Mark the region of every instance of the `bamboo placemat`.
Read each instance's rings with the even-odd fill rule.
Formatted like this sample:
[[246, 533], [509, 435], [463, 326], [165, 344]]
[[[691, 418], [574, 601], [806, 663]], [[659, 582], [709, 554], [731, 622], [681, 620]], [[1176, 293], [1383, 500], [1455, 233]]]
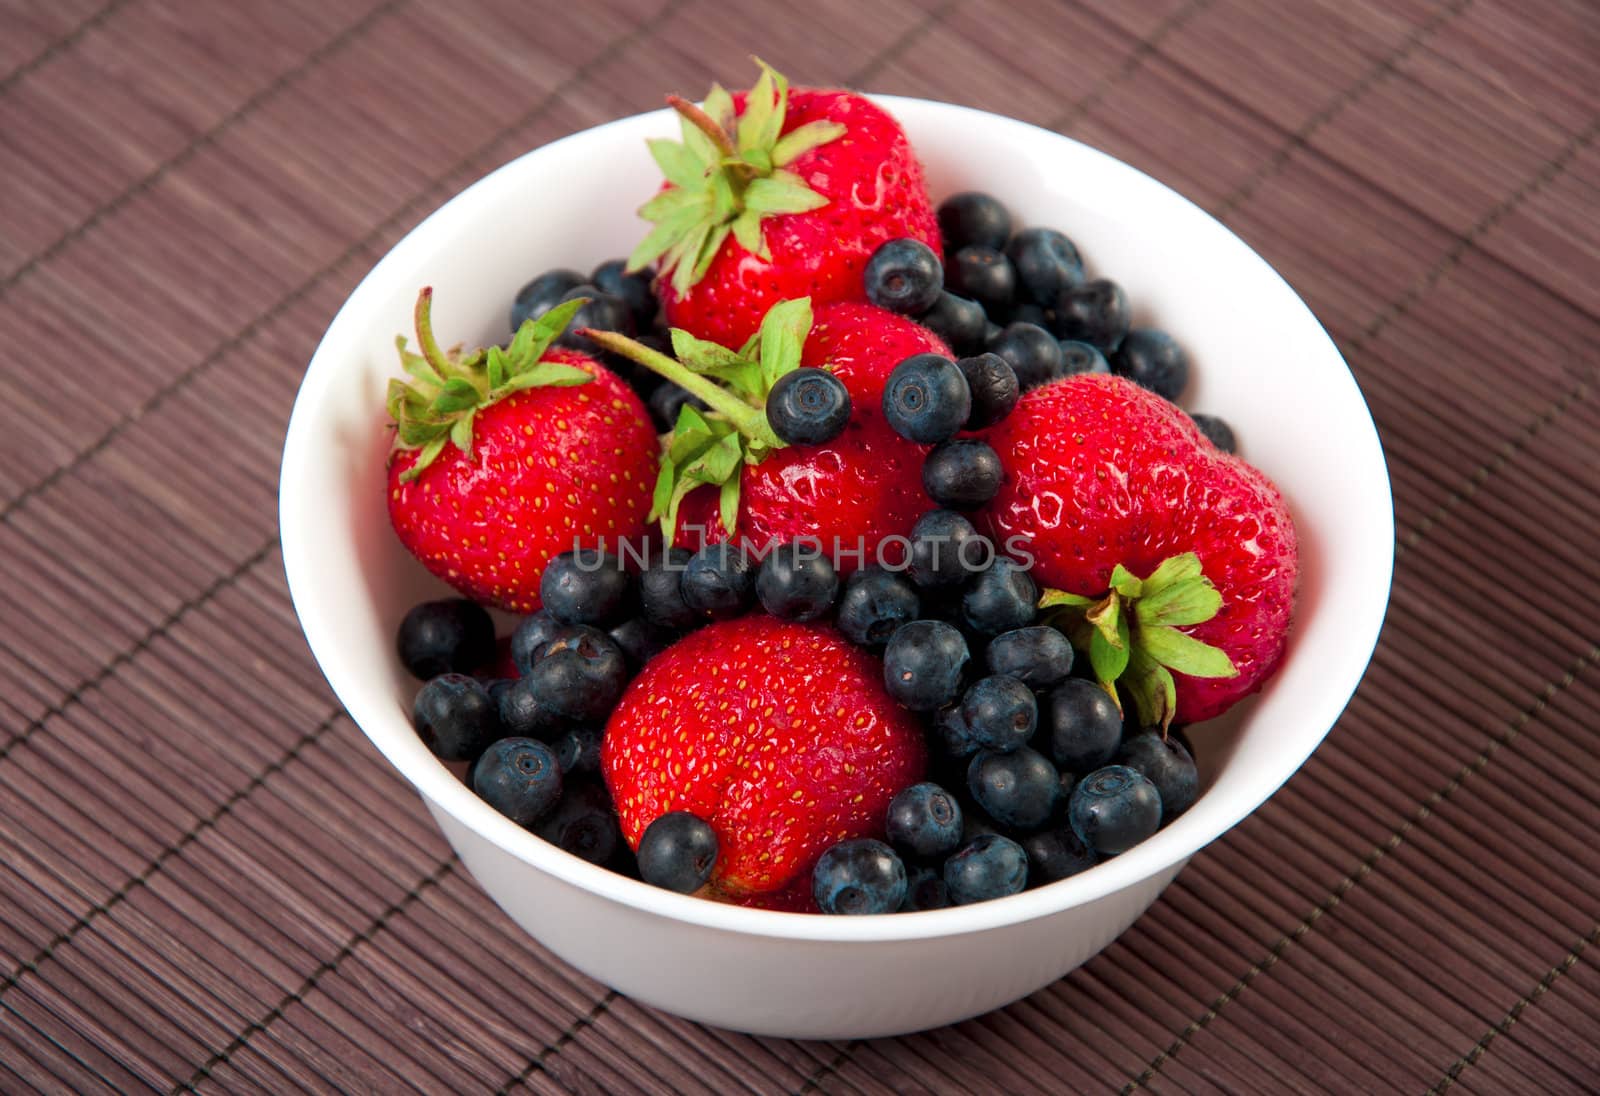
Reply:
[[[1600, 331], [1600, 12], [1586, 0], [923, 2], [714, 5], [694, 0], [202, 3], [198, 0], [2, 0], [0, 46], [0, 297], [6, 397], [0, 406], [0, 1091], [1060, 1092], [1594, 1091], [1600, 1087], [1600, 761], [1597, 756], [1600, 577], [1600, 410], [1592, 399]], [[567, 132], [657, 105], [660, 91], [742, 81], [754, 50], [797, 79], [960, 101], [1061, 129], [1155, 174], [1225, 219], [1299, 288], [1343, 348], [1373, 408], [1390, 460], [1399, 526], [1393, 608], [1371, 672], [1326, 745], [1266, 807], [1203, 853], [1129, 933], [1084, 968], [1025, 1002], [970, 1023], [905, 1039], [815, 1044], [729, 1035], [648, 1010], [574, 973], [513, 927], [474, 886], [420, 808], [335, 704], [302, 643], [286, 594], [274, 527], [277, 454], [297, 381], [332, 313], [372, 261], [439, 202], [498, 163]]]

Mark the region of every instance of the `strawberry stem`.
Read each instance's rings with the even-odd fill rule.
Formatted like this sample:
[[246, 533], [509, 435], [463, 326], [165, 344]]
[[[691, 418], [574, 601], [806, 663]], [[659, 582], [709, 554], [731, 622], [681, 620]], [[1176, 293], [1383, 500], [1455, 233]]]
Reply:
[[424, 287], [419, 293], [414, 309], [414, 319], [419, 348], [424, 358], [442, 379], [458, 375], [458, 371], [438, 344], [431, 325], [431, 309], [432, 287]]
[[675, 94], [669, 94], [666, 98], [667, 103], [684, 118], [708, 137], [725, 159], [737, 159], [739, 154], [731, 138], [721, 125], [701, 108], [695, 104]]

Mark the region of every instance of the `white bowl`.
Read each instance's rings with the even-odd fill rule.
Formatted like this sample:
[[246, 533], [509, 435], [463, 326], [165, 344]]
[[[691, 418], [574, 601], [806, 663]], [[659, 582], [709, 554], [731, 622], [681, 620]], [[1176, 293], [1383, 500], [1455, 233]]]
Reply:
[[292, 597], [311, 649], [350, 716], [417, 791], [478, 882], [521, 926], [581, 971], [642, 1001], [696, 1020], [753, 1033], [811, 1039], [892, 1035], [957, 1021], [1024, 997], [1083, 963], [1127, 928], [1196, 852], [1240, 821], [1294, 773], [1333, 725], [1361, 677], [1380, 629], [1391, 579], [1393, 530], [1387, 471], [1367, 406], [1336, 348], [1302, 301], [1262, 258], [1197, 206], [1138, 171], [1066, 137], [999, 116], [935, 102], [883, 97], [921, 154], [935, 198], [967, 188], [994, 192], [1022, 223], [1059, 227], [1075, 240], [1096, 271], [1122, 282], [1134, 303], [1135, 321], [1167, 328], [1188, 348], [1195, 370], [1186, 405], [1224, 415], [1236, 428], [1245, 454], [1280, 484], [1298, 521], [1303, 585], [1287, 661], [1262, 695], [1195, 733], [1206, 791], [1188, 812], [1138, 847], [1079, 876], [999, 901], [924, 913], [846, 919], [751, 910], [664, 892], [583, 862], [526, 832], [482, 802], [424, 748], [408, 722], [415, 687], [393, 655], [393, 632], [406, 609], [441, 590], [406, 554], [388, 526], [384, 498], [384, 380], [397, 373], [394, 335], [409, 332], [419, 287], [435, 286], [434, 322], [443, 342], [502, 339], [510, 297], [531, 274], [557, 265], [583, 269], [630, 250], [642, 230], [633, 213], [658, 178], [643, 141], [677, 131], [668, 111], [619, 120], [536, 149], [468, 187], [409, 234], [367, 276], [334, 319], [311, 363], [292, 414], [281, 472], [281, 539]]

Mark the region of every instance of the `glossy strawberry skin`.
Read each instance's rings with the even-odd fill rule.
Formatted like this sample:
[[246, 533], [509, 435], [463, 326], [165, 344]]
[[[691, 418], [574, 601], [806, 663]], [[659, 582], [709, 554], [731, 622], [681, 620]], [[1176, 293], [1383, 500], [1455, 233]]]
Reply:
[[[797, 157], [787, 168], [829, 201], [813, 212], [770, 217], [761, 222], [771, 259], [762, 259], [728, 237], [702, 278], [682, 298], [665, 281], [657, 286], [667, 323], [724, 346], [739, 347], [756, 331], [768, 309], [779, 301], [810, 296], [815, 307], [835, 300], [864, 300], [864, 265], [878, 245], [892, 238], [913, 237], [941, 252], [936, 216], [924, 182], [922, 168], [898, 122], [866, 98], [844, 90], [792, 89], [783, 133], [814, 121], [833, 121], [847, 126], [843, 136]], [[742, 114], [746, 96], [735, 95], [735, 108]]]
[[1082, 374], [1026, 393], [1012, 414], [985, 435], [1006, 466], [1006, 482], [984, 513], [986, 529], [1002, 548], [1010, 538], [1037, 559], [1032, 573], [1039, 584], [1088, 597], [1105, 593], [1117, 562], [1141, 577], [1170, 557], [1193, 550], [1222, 597], [1222, 608], [1211, 620], [1181, 630], [1228, 653], [1239, 673], [1237, 677], [1203, 679], [1175, 673], [1178, 722], [1210, 719], [1262, 686], [1283, 658], [1299, 566], [1294, 525], [1282, 496], [1264, 475], [1237, 457], [1217, 451], [1180, 409], [1122, 377]]
[[731, 900], [766, 895], [791, 909], [792, 892], [827, 846], [849, 837], [882, 835], [888, 801], [923, 775], [926, 759], [922, 733], [914, 719], [891, 701], [883, 687], [881, 664], [828, 627], [788, 622], [757, 614], [697, 630], [651, 661], [629, 687], [607, 725], [602, 751], [602, 770], [618, 810], [624, 836], [634, 849], [648, 824], [670, 810], [689, 810], [712, 823], [721, 851], [711, 879], [714, 892]]
[[844, 384], [851, 397], [853, 416], [881, 418], [883, 391], [890, 373], [904, 359], [923, 352], [951, 356], [948, 346], [927, 327], [864, 301], [840, 301], [815, 308], [813, 326], [802, 351], [801, 365], [807, 367], [829, 367]]
[[648, 413], [636, 395], [619, 378], [584, 354], [555, 348], [543, 360], [581, 367], [597, 379], [579, 386], [527, 388], [478, 412], [470, 457], [451, 446], [412, 483], [399, 478], [417, 459], [417, 450], [396, 450], [388, 469], [388, 509], [399, 539], [430, 571], [473, 600], [522, 614], [540, 608], [539, 583], [547, 560], [580, 544], [642, 538], [656, 469], [657, 443]]

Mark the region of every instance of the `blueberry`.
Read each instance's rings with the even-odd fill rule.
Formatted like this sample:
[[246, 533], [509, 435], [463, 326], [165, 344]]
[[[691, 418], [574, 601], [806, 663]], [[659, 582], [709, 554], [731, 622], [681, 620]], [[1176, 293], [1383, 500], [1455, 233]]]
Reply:
[[977, 575], [963, 595], [962, 606], [963, 619], [969, 627], [981, 634], [991, 636], [1032, 624], [1037, 612], [1038, 588], [1026, 569], [1019, 563], [1004, 557], [995, 559], [988, 568]]
[[728, 541], [704, 547], [690, 558], [681, 577], [680, 587], [684, 603], [700, 617], [718, 620], [733, 619], [748, 610], [754, 600], [754, 579], [752, 562], [742, 548]]
[[785, 374], [772, 386], [765, 407], [768, 423], [780, 440], [792, 445], [821, 445], [836, 438], [845, 428], [851, 413], [851, 399], [843, 383], [826, 369], [802, 367]]
[[1189, 367], [1185, 353], [1175, 340], [1163, 331], [1147, 328], [1130, 330], [1110, 358], [1112, 371], [1131, 380], [1171, 401], [1176, 401], [1188, 383]]
[[920, 615], [920, 600], [915, 587], [905, 576], [874, 567], [857, 570], [845, 582], [838, 606], [837, 627], [852, 642], [871, 649], [881, 649], [896, 629]]
[[1012, 367], [1021, 390], [1029, 390], [1061, 376], [1063, 366], [1060, 345], [1057, 339], [1042, 327], [1030, 323], [1014, 322], [1005, 327], [989, 346], [989, 351], [1005, 360]]
[[1061, 339], [1058, 344], [1062, 354], [1062, 377], [1088, 373], [1105, 374], [1110, 372], [1110, 366], [1105, 356], [1099, 348], [1090, 343], [1072, 339]]
[[904, 789], [892, 799], [888, 808], [886, 830], [889, 841], [898, 849], [909, 856], [928, 858], [942, 857], [954, 851], [960, 842], [962, 830], [962, 813], [955, 797], [935, 783], [923, 782]]
[[1080, 781], [1074, 789], [1069, 803], [1068, 816], [1072, 829], [1082, 842], [1104, 856], [1120, 854], [1155, 833], [1161, 822], [1162, 806], [1159, 794], [1154, 784], [1134, 769], [1119, 764], [1096, 770]]
[[924, 353], [904, 359], [892, 371], [885, 386], [881, 408], [888, 423], [900, 436], [920, 444], [934, 444], [954, 436], [964, 425], [971, 411], [971, 396], [962, 373], [951, 360], [936, 354]]
[[973, 759], [968, 770], [968, 789], [983, 810], [1002, 825], [1016, 831], [1027, 832], [1043, 826], [1055, 812], [1060, 791], [1058, 772], [1048, 759], [1033, 749], [1023, 747], [1009, 752], [982, 750]]
[[616, 814], [604, 787], [596, 781], [584, 779], [566, 782], [564, 793], [556, 808], [535, 826], [534, 833], [567, 852], [595, 864], [603, 864], [612, 859], [622, 841]]
[[888, 642], [884, 656], [885, 686], [892, 698], [911, 710], [932, 711], [953, 700], [959, 691], [961, 676], [970, 658], [966, 640], [956, 628], [939, 621], [920, 620], [907, 623], [894, 632]]
[[411, 609], [402, 620], [397, 633], [397, 649], [401, 662], [414, 677], [425, 680], [447, 673], [466, 673], [487, 665], [494, 659], [495, 649], [494, 625], [486, 610], [468, 599], [453, 598], [422, 603]]
[[919, 322], [934, 332], [958, 355], [972, 354], [982, 349], [988, 322], [981, 303], [943, 291], [932, 307], [919, 318]]
[[689, 811], [674, 811], [657, 817], [646, 829], [638, 845], [638, 868], [643, 881], [662, 888], [684, 894], [693, 893], [706, 883], [716, 863], [719, 847], [715, 831], [709, 823]]
[[523, 737], [501, 738], [489, 746], [473, 767], [471, 782], [474, 792], [498, 811], [521, 826], [530, 826], [554, 807], [562, 793], [562, 771], [552, 750], [542, 742]]
[[573, 625], [565, 629], [540, 649], [525, 681], [540, 701], [566, 719], [598, 723], [609, 715], [626, 685], [628, 678], [626, 658], [617, 643], [607, 634], [589, 626]]
[[1005, 317], [1008, 323], [1024, 322], [1048, 329], [1052, 327], [1054, 322], [1053, 311], [1030, 302], [1023, 302], [1015, 304]]
[[1014, 408], [1020, 396], [1020, 386], [1016, 373], [1005, 359], [994, 353], [984, 353], [959, 359], [956, 364], [966, 379], [971, 397], [972, 408], [965, 425], [967, 429], [976, 430], [995, 424], [1005, 418]]
[[944, 881], [942, 872], [932, 867], [921, 865], [910, 865], [906, 867], [907, 875], [906, 896], [900, 907], [900, 912], [911, 912], [946, 908], [950, 906], [949, 893]]
[[1034, 885], [1053, 883], [1079, 873], [1093, 866], [1098, 859], [1094, 851], [1086, 845], [1069, 829], [1049, 829], [1028, 836], [1021, 843], [1028, 858], [1030, 882]]
[[554, 269], [541, 274], [522, 287], [516, 295], [510, 313], [510, 328], [513, 333], [517, 332], [527, 320], [539, 318], [563, 300], [569, 291], [584, 284], [586, 279], [579, 272], [567, 269]]
[[672, 644], [676, 637], [675, 633], [652, 623], [642, 617], [632, 617], [608, 629], [608, 633], [621, 649], [626, 658], [630, 674], [635, 674], [652, 659]]
[[1016, 291], [1016, 273], [1007, 257], [997, 249], [981, 246], [964, 246], [949, 257], [945, 272], [945, 287], [951, 293], [974, 300], [981, 305], [991, 319], [1007, 315], [1012, 305]]
[[907, 878], [904, 864], [889, 846], [875, 839], [859, 838], [840, 842], [823, 852], [813, 871], [813, 897], [824, 914], [875, 914], [892, 913], [899, 908], [906, 895]]
[[864, 274], [866, 296], [873, 305], [904, 315], [918, 315], [933, 307], [942, 291], [944, 272], [940, 259], [925, 243], [912, 238], [889, 240], [878, 247], [868, 260]]
[[598, 265], [589, 278], [590, 283], [603, 293], [617, 298], [624, 302], [633, 318], [635, 330], [646, 331], [655, 319], [658, 304], [651, 288], [653, 271], [648, 269], [635, 273], [627, 273], [625, 260], [613, 259]]
[[1026, 887], [1028, 876], [1027, 855], [1015, 840], [996, 834], [980, 834], [969, 841], [944, 864], [944, 878], [951, 902], [956, 905], [964, 905], [1019, 893]]
[[986, 651], [986, 663], [991, 673], [1013, 676], [1035, 691], [1051, 689], [1067, 679], [1075, 659], [1071, 645], [1059, 630], [1046, 626], [1029, 626], [1001, 633], [991, 641]]
[[564, 732], [551, 743], [553, 753], [563, 776], [598, 773], [603, 732], [601, 728], [589, 726], [572, 727]]
[[462, 674], [449, 673], [431, 678], [418, 692], [413, 703], [413, 725], [425, 745], [439, 758], [449, 761], [475, 759], [488, 744], [500, 736], [501, 728], [497, 707], [484, 683]]
[[1062, 291], [1082, 284], [1085, 278], [1082, 260], [1076, 247], [1065, 235], [1053, 229], [1033, 227], [1018, 232], [1005, 250], [1016, 271], [1020, 294], [1025, 299], [1043, 308], [1053, 308]]
[[510, 651], [513, 662], [521, 675], [526, 675], [530, 670], [538, 650], [565, 627], [546, 609], [542, 609], [521, 620], [511, 636]]
[[540, 596], [544, 609], [562, 624], [605, 626], [624, 620], [633, 607], [631, 580], [618, 558], [601, 549], [581, 548], [559, 554], [549, 562], [541, 579]]
[[937, 218], [946, 251], [953, 251], [969, 245], [978, 245], [996, 249], [1004, 248], [1011, 232], [1012, 222], [1006, 207], [994, 197], [982, 192], [962, 192], [949, 197], [938, 206]]
[[1037, 703], [1033, 694], [1025, 684], [1016, 678], [1004, 675], [992, 675], [980, 679], [967, 690], [961, 702], [961, 717], [972, 740], [985, 749], [1002, 752], [1013, 751], [1023, 746], [1032, 736], [1037, 728], [1038, 714]]
[[805, 621], [815, 620], [827, 613], [839, 591], [839, 580], [834, 567], [815, 538], [803, 538], [773, 548], [761, 563], [756, 579], [756, 593], [763, 607], [769, 614], [782, 619]]
[[989, 567], [995, 557], [992, 544], [977, 531], [966, 517], [949, 510], [933, 510], [921, 516], [912, 528], [909, 573], [918, 586], [925, 588], [950, 587], [962, 584], [973, 575]]
[[685, 603], [681, 588], [682, 575], [692, 555], [686, 548], [668, 547], [640, 574], [639, 591], [642, 614], [645, 620], [660, 627], [681, 631], [690, 629], [700, 622], [700, 617]]
[[1074, 678], [1064, 682], [1051, 692], [1045, 704], [1044, 722], [1049, 738], [1050, 753], [1058, 766], [1065, 770], [1083, 773], [1102, 767], [1115, 756], [1123, 731], [1123, 717], [1112, 697], [1098, 683]]
[[1189, 751], [1173, 737], [1163, 741], [1159, 731], [1152, 730], [1129, 736], [1117, 754], [1117, 762], [1140, 773], [1156, 787], [1161, 801], [1163, 820], [1170, 820], [1187, 810], [1199, 796], [1199, 770]]
[[957, 438], [938, 444], [925, 459], [922, 472], [923, 487], [930, 498], [942, 507], [959, 510], [976, 510], [992, 499], [1001, 486], [1004, 474], [998, 455], [986, 442], [972, 438]]
[[709, 408], [702, 400], [673, 382], [663, 382], [651, 391], [646, 402], [653, 419], [659, 429], [664, 433], [673, 430], [676, 426], [682, 407], [689, 404], [704, 413]]
[[600, 349], [589, 339], [576, 333], [579, 329], [588, 328], [596, 330], [615, 332], [630, 336], [635, 333], [634, 317], [627, 303], [621, 298], [602, 291], [594, 285], [584, 284], [570, 289], [562, 298], [562, 302], [585, 297], [587, 302], [581, 306], [555, 341], [559, 345], [595, 354]]
[[947, 760], [964, 761], [976, 753], [980, 746], [971, 729], [967, 724], [960, 703], [951, 703], [942, 707], [935, 713], [931, 739], [937, 754]]
[[1191, 416], [1195, 424], [1202, 434], [1219, 450], [1226, 453], [1235, 453], [1237, 449], [1236, 438], [1231, 426], [1224, 420], [1217, 416], [1201, 413], [1196, 413]]
[[1130, 320], [1127, 299], [1121, 287], [1112, 281], [1101, 279], [1063, 291], [1056, 303], [1056, 334], [1062, 338], [1089, 342], [1107, 352], [1114, 351], [1128, 332]]
[[565, 718], [536, 692], [532, 677], [524, 676], [511, 681], [496, 697], [498, 714], [504, 733], [515, 736], [544, 738], [565, 722]]

